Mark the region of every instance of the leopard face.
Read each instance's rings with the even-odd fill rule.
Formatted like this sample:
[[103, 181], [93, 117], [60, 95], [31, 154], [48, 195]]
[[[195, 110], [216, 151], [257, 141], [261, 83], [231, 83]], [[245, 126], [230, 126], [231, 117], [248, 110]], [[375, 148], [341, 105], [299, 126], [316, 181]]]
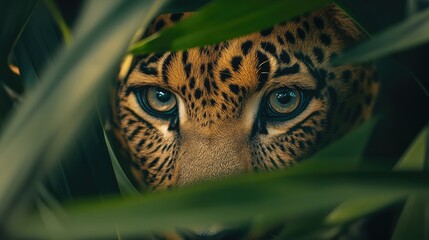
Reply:
[[[174, 52], [139, 56], [127, 79], [117, 82], [112, 102], [116, 135], [120, 140], [130, 160], [129, 169], [142, 189], [162, 189], [187, 185], [202, 181], [217, 179], [253, 171], [268, 171], [290, 167], [369, 117], [378, 87], [372, 65], [355, 65], [333, 66], [329, 61], [350, 45], [361, 38], [361, 32], [340, 10], [332, 5], [262, 31], [214, 45]], [[185, 18], [190, 14], [169, 14], [158, 17], [148, 31], [150, 35]]]

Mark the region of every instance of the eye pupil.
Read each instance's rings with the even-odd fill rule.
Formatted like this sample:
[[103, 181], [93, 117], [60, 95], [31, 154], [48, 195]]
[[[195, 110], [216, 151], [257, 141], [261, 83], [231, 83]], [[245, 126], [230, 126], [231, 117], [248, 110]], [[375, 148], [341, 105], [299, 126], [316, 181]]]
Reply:
[[302, 92], [298, 89], [285, 88], [281, 88], [274, 91], [268, 96], [268, 109], [266, 114], [271, 117], [277, 117], [277, 118], [281, 117], [285, 118], [294, 116], [300, 108], [303, 103], [303, 96]]
[[176, 98], [173, 93], [165, 89], [159, 87], [151, 86], [138, 89], [135, 93], [138, 101], [143, 109], [148, 113], [156, 117], [163, 118], [167, 118], [175, 114], [177, 110], [177, 103]]
[[275, 94], [277, 95], [277, 99], [280, 104], [288, 104], [294, 99], [292, 98], [296, 98], [296, 93], [294, 92], [289, 91], [285, 91]]
[[171, 100], [171, 96], [172, 98], [171, 93], [167, 92], [162, 89], [159, 89], [159, 87], [156, 91], [156, 97], [160, 102], [165, 103]]

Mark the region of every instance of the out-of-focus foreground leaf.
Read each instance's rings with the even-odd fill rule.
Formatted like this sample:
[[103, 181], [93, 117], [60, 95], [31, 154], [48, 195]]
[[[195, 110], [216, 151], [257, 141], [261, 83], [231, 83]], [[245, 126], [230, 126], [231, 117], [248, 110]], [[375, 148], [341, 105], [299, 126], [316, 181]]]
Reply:
[[[326, 224], [337, 224], [355, 220], [371, 213], [377, 211], [403, 199], [404, 199], [405, 195], [401, 194], [385, 195], [387, 194], [375, 194], [373, 196], [362, 198], [343, 203], [333, 211], [326, 219]], [[418, 171], [423, 169], [424, 156], [427, 133], [427, 129], [425, 127], [414, 141], [395, 167], [394, 170], [399, 171]]]
[[[316, 234], [324, 229], [336, 229], [336, 226], [348, 223], [359, 219], [387, 207], [404, 199], [408, 195], [403, 193], [394, 193], [388, 194], [384, 192], [380, 192], [367, 196], [358, 196], [354, 199], [343, 202], [337, 207], [333, 211], [312, 216], [310, 216], [310, 222], [307, 218], [291, 221], [280, 236], [280, 239], [296, 239], [303, 236], [310, 236]], [[365, 144], [364, 137], [368, 138], [374, 126], [375, 120], [368, 122], [339, 141], [333, 144], [325, 149], [321, 151], [321, 155], [338, 152], [341, 153], [345, 151], [357, 151], [354, 156], [362, 155]], [[414, 142], [410, 146], [395, 168], [395, 170], [400, 171], [422, 170], [423, 166], [423, 159], [426, 134], [428, 129], [424, 128]], [[331, 161], [338, 161], [337, 163], [329, 164], [334, 170], [337, 165], [347, 168], [348, 165], [341, 164], [339, 160], [343, 161], [361, 159], [359, 158], [346, 158], [344, 159], [332, 157]], [[304, 166], [303, 170], [315, 171], [317, 165], [309, 164], [309, 166]], [[318, 162], [318, 158], [314, 158], [313, 162], [323, 164], [325, 161]], [[357, 166], [356, 161], [349, 166]], [[301, 174], [301, 165], [297, 168]], [[346, 148], [352, 150], [345, 150], [340, 148]]]
[[395, 167], [396, 170], [423, 170], [425, 164], [424, 161], [425, 161], [426, 145], [428, 134], [428, 128], [426, 127], [420, 132], [412, 144], [401, 159], [399, 161]]
[[395, 230], [392, 237], [392, 240], [397, 240], [420, 239], [428, 239], [428, 228], [429, 218], [427, 214], [429, 207], [428, 201], [429, 197], [428, 197], [427, 190], [425, 194], [415, 194], [408, 199], [406, 204], [397, 223]]
[[27, 21], [30, 16], [36, 2], [35, 0], [19, 0], [15, 1], [11, 0], [5, 0], [0, 2], [0, 126], [4, 122], [13, 106], [13, 101], [10, 96], [4, 85], [12, 90], [16, 93], [22, 93], [24, 89], [22, 83], [17, 75], [10, 70], [9, 65], [9, 60], [12, 49], [18, 38]]
[[159, 193], [142, 196], [131, 196], [124, 198], [113, 198], [102, 202], [92, 201], [66, 207], [67, 216], [63, 221], [61, 227], [49, 232], [40, 223], [37, 218], [27, 218], [23, 224], [14, 229], [15, 236], [22, 237], [34, 237], [45, 238], [49, 236], [55, 238], [67, 236], [74, 238], [96, 237], [101, 238], [113, 237], [116, 231], [120, 232], [122, 236], [137, 236], [141, 234], [178, 227], [199, 227], [215, 223], [233, 223], [251, 220], [260, 220], [274, 218], [290, 219], [334, 206], [344, 201], [375, 194], [408, 194], [429, 190], [429, 176], [420, 172], [385, 172], [381, 171], [361, 172], [354, 172], [290, 175], [279, 172], [271, 174], [244, 177], [227, 181], [220, 181], [207, 185], [203, 185], [177, 191]]
[[273, 0], [268, 3], [263, 0], [216, 0], [211, 2], [192, 17], [186, 19], [174, 26], [166, 29], [145, 39], [137, 43], [131, 47], [130, 52], [135, 54], [170, 51], [178, 50], [217, 43], [229, 39], [270, 27], [276, 23], [295, 17], [316, 8], [326, 5], [331, 0], [317, 0], [309, 1], [291, 0], [287, 1], [281, 0]]
[[[351, 132], [329, 145], [301, 163], [298, 167], [294, 168], [288, 170], [288, 174], [300, 174], [307, 173], [355, 170], [359, 168], [364, 152], [365, 148], [377, 122], [381, 119], [377, 117], [366, 122]], [[295, 219], [287, 223], [287, 227], [283, 230], [278, 239], [298, 239], [312, 236], [314, 238], [315, 234], [330, 232], [335, 229], [331, 228], [332, 223], [327, 224], [326, 219], [331, 213], [327, 210], [321, 213], [313, 214], [310, 216], [306, 216], [300, 219]], [[345, 222], [341, 221], [340, 224]]]
[[[73, 143], [67, 154], [63, 154], [59, 159], [60, 163], [55, 166], [49, 173], [48, 187], [54, 196], [60, 200], [77, 198], [88, 195], [98, 195], [101, 199], [103, 195], [110, 195], [114, 192], [118, 192], [116, 180], [113, 175], [113, 171], [109, 163], [109, 156], [104, 142], [102, 126], [101, 127], [97, 113], [94, 111], [89, 121], [82, 130], [78, 138]], [[14, 48], [13, 55], [17, 65], [21, 71], [21, 79], [24, 83], [25, 87], [29, 91], [39, 84], [44, 70], [55, 62], [58, 57], [58, 52], [63, 48], [64, 44], [61, 31], [58, 29], [58, 25], [45, 4], [40, 1], [36, 6], [26, 26]], [[71, 11], [65, 16], [69, 22], [68, 23], [73, 26], [83, 4], [79, 1], [72, 6], [68, 5], [67, 11]]]
[[335, 64], [341, 64], [363, 62], [375, 59], [390, 54], [426, 43], [429, 41], [429, 8], [414, 15], [402, 22], [376, 35], [371, 39], [361, 44], [360, 44], [341, 55], [332, 62]]
[[137, 190], [133, 185], [124, 172], [117, 159], [113, 150], [110, 142], [106, 134], [106, 132], [103, 132], [106, 145], [108, 150], [109, 156], [111, 161], [115, 176], [119, 189], [122, 195], [136, 194], [140, 194]]
[[71, 40], [71, 35], [70, 30], [65, 21], [61, 13], [55, 3], [54, 0], [44, 0], [45, 5], [47, 6], [59, 28], [61, 31], [64, 41], [66, 44], [70, 44]]
[[16, 92], [21, 93], [23, 89], [22, 85], [18, 78], [12, 72], [9, 68], [8, 63], [11, 51], [27, 21], [28, 20], [37, 1], [35, 0], [5, 0], [0, 2], [0, 82], [5, 84]]
[[[392, 238], [394, 240], [421, 239], [429, 239], [429, 229], [427, 229], [429, 221], [428, 210], [429, 212], [429, 196], [427, 192], [424, 194], [415, 194], [409, 197], [398, 221], [394, 232]], [[428, 154], [427, 144], [428, 138], [428, 126], [421, 131], [411, 147], [407, 151], [403, 158], [396, 164], [396, 169], [403, 169], [411, 171], [418, 169], [424, 169], [427, 175], [425, 159], [425, 154]]]
[[60, 55], [56, 63], [51, 66], [44, 76], [40, 84], [27, 96], [25, 101], [17, 110], [1, 134], [0, 145], [0, 223], [4, 224], [15, 208], [11, 206], [20, 202], [34, 188], [34, 184], [44, 176], [48, 170], [57, 160], [77, 134], [79, 129], [95, 106], [95, 98], [106, 80], [111, 80], [130, 41], [137, 28], [148, 23], [165, 1], [138, 1], [111, 1], [107, 3], [95, 2], [89, 3], [76, 28], [76, 41]]
[[13, 53], [16, 63], [20, 70], [20, 76], [25, 89], [32, 90], [35, 85], [39, 83], [46, 66], [52, 65], [56, 58], [57, 54], [64, 44], [58, 27], [48, 9], [46, 5], [41, 2], [38, 2], [35, 7], [32, 14], [14, 48]]
[[[144, 198], [141, 206], [133, 203], [133, 207], [146, 209], [148, 206], [151, 212], [144, 214], [144, 219], [151, 219], [151, 223], [145, 223], [146, 228], [142, 228], [141, 221], [136, 221], [129, 218], [134, 218], [137, 210], [132, 210], [132, 207], [126, 205], [130, 202], [117, 202], [116, 204], [122, 205], [125, 208], [121, 210], [121, 214], [116, 216], [99, 216], [104, 222], [94, 221], [89, 221], [97, 226], [88, 225], [88, 231], [82, 230], [81, 226], [77, 227], [81, 230], [71, 233], [69, 232], [65, 233], [57, 229], [54, 232], [62, 234], [77, 234], [76, 237], [83, 237], [94, 234], [99, 237], [103, 237], [112, 236], [105, 232], [103, 233], [102, 229], [106, 229], [104, 225], [105, 221], [110, 221], [114, 222], [120, 218], [126, 222], [135, 222], [135, 224], [129, 224], [124, 228], [120, 228], [121, 235], [140, 233], [146, 233], [150, 230], [162, 229], [166, 227], [171, 227], [175, 224], [180, 223], [194, 223], [196, 224], [202, 221], [200, 215], [195, 215], [195, 213], [192, 209], [192, 203], [189, 207], [186, 203], [187, 199], [196, 199], [193, 192], [190, 192], [190, 195], [180, 194], [178, 199], [176, 199], [174, 194], [171, 198], [171, 201], [185, 203], [185, 205], [177, 208], [178, 214], [179, 214], [177, 218], [171, 217], [176, 215], [175, 211], [170, 215], [165, 211], [165, 217], [169, 216], [169, 220], [163, 219], [162, 215], [164, 211], [162, 205], [164, 200], [154, 200], [154, 202], [145, 202]], [[364, 147], [377, 119], [375, 119], [366, 123], [351, 133], [328, 147], [319, 154], [316, 154], [312, 159], [308, 159], [310, 164], [303, 164], [288, 170], [288, 175], [296, 175], [314, 173], [320, 174], [320, 172], [324, 170], [319, 167], [326, 161], [330, 164], [323, 169], [333, 172], [339, 168], [328, 169], [337, 163], [342, 166], [350, 166], [346, 169], [354, 169], [357, 165], [358, 161], [354, 160], [351, 164], [347, 161], [355, 157], [359, 159], [363, 152]], [[279, 196], [267, 194], [261, 194], [265, 197], [260, 201], [259, 197], [253, 196], [249, 196], [249, 199], [254, 199], [250, 202], [245, 204], [247, 206], [243, 209], [238, 208], [236, 213], [233, 214], [235, 216], [239, 219], [247, 220], [245, 217], [250, 218], [255, 211], [250, 210], [252, 203], [260, 207], [266, 205], [270, 198], [277, 199], [279, 198]], [[279, 192], [290, 196], [291, 191], [285, 190], [286, 186], [280, 185], [279, 187], [277, 182], [278, 189], [275, 188], [276, 184], [266, 183], [273, 188], [268, 191]], [[226, 220], [225, 215], [220, 214], [205, 214], [205, 221], [209, 222], [214, 219]], [[207, 193], [216, 196], [228, 196], [229, 192], [227, 188], [224, 193], [223, 190], [215, 188], [219, 192]], [[161, 204], [161, 207], [156, 207], [161, 215], [160, 222], [156, 220], [160, 218], [153, 218], [154, 216], [147, 214], [151, 214], [155, 215], [156, 211], [152, 212], [155, 208], [151, 205], [157, 205]], [[311, 213], [311, 207], [299, 209], [299, 213], [307, 214]], [[236, 202], [232, 202], [225, 207], [235, 209], [234, 205], [244, 200], [240, 198]], [[73, 228], [74, 220], [72, 222], [72, 226], [67, 225], [70, 223], [66, 219], [64, 227], [67, 229]], [[326, 205], [322, 200], [321, 203], [324, 207], [329, 206], [330, 207], [334, 206], [332, 202]], [[349, 143], [354, 143], [355, 148], [345, 148]], [[182, 216], [183, 211], [189, 212], [190, 215]], [[179, 216], [181, 216], [190, 221], [179, 220]], [[335, 200], [329, 199], [326, 201], [333, 201], [336, 203], [340, 203]], [[232, 214], [228, 211], [225, 212], [230, 216]], [[209, 196], [207, 195], [201, 194], [196, 196]], [[31, 229], [29, 234], [35, 234]], [[285, 197], [284, 195], [280, 195], [280, 199]], [[192, 222], [197, 218], [199, 222]], [[260, 195], [257, 190], [254, 194]], [[219, 206], [225, 205], [225, 203], [220, 203]], [[199, 200], [203, 203], [206, 199]], [[319, 205], [313, 205], [318, 209]], [[273, 215], [279, 214], [274, 211]], [[296, 202], [301, 203], [302, 199]], [[309, 183], [309, 187], [314, 184]], [[108, 206], [114, 207], [114, 204]], [[279, 217], [283, 217], [283, 215], [278, 215]], [[81, 222], [80, 220], [76, 220], [76, 222]], [[135, 199], [135, 201], [139, 201], [139, 199]], [[312, 200], [310, 204], [314, 204]], [[256, 211], [256, 215], [258, 215], [258, 211]], [[292, 191], [295, 191], [294, 186]], [[241, 191], [241, 188], [236, 191]], [[209, 209], [210, 205], [206, 207]], [[239, 184], [241, 187], [243, 184]], [[149, 204], [146, 206], [143, 204]], [[295, 209], [295, 207], [290, 208]], [[39, 234], [44, 234], [40, 232]]]
[[213, 0], [174, 0], [176, 1], [171, 1], [167, 4], [161, 9], [161, 13], [176, 13], [189, 12], [193, 12], [204, 5]]

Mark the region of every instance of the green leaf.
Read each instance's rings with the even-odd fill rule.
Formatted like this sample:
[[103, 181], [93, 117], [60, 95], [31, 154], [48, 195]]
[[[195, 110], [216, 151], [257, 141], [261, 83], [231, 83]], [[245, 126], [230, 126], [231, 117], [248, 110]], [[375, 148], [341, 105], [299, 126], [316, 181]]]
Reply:
[[122, 236], [135, 236], [155, 231], [172, 229], [176, 227], [200, 227], [215, 223], [236, 223], [256, 219], [260, 222], [264, 219], [292, 219], [328, 208], [347, 200], [379, 194], [407, 194], [427, 191], [429, 187], [429, 175], [419, 172], [361, 172], [344, 172], [317, 174], [290, 175], [280, 172], [263, 175], [249, 176], [168, 192], [157, 193], [140, 196], [107, 199], [101, 203], [97, 200], [75, 204], [65, 207], [69, 217], [63, 221], [63, 230], [57, 229], [53, 232], [47, 232], [36, 218], [26, 218], [24, 222], [12, 230], [13, 236], [26, 238], [31, 237], [40, 238], [68, 236], [72, 238], [106, 238], [113, 237], [118, 229]]
[[125, 195], [132, 194], [140, 194], [130, 181], [124, 172], [117, 159], [111, 145], [109, 140], [106, 134], [106, 132], [104, 132], [104, 138], [106, 143], [110, 158], [118, 185], [121, 192], [121, 194]]
[[[429, 223], [429, 218], [427, 215], [429, 208], [429, 196], [427, 195], [416, 194], [410, 197], [409, 197], [398, 221], [393, 235], [391, 240], [414, 239], [426, 239], [429, 237], [427, 227]], [[425, 127], [419, 134], [401, 159], [395, 167], [395, 170], [420, 170], [425, 168], [425, 153], [427, 149], [428, 127]]]
[[[344, 223], [358, 219], [400, 201], [406, 197], [406, 195], [400, 194], [387, 195], [385, 194], [376, 194], [369, 197], [356, 199], [351, 201], [345, 202], [341, 204], [327, 216], [326, 221], [327, 224], [339, 224]], [[420, 133], [395, 167], [394, 170], [398, 171], [417, 170], [422, 170], [423, 168], [424, 155], [425, 141], [427, 133], [425, 128]]]
[[417, 194], [412, 196], [408, 199], [404, 209], [399, 219], [391, 240], [398, 240], [421, 239], [428, 239], [429, 235], [428, 236], [427, 228], [429, 223], [429, 219], [427, 215], [428, 209], [429, 211], [428, 200], [429, 198], [427, 194]]
[[2, 64], [7, 63], [8, 58], [11, 51], [20, 33], [24, 27], [37, 1], [35, 0], [5, 0], [0, 2], [0, 59]]
[[325, 5], [332, 1], [326, 0], [315, 0], [309, 1], [291, 0], [287, 1], [281, 0], [273, 0], [268, 4], [263, 0], [215, 0], [210, 3], [193, 16], [185, 20], [170, 28], [165, 29], [137, 43], [130, 48], [130, 52], [134, 54], [157, 52], [173, 51], [212, 44], [267, 28], [277, 23], [297, 16], [314, 9]]
[[428, 128], [426, 127], [421, 131], [411, 145], [406, 152], [398, 162], [395, 167], [395, 170], [421, 170], [424, 168], [425, 162], [425, 151], [428, 133]]
[[37, 1], [35, 0], [4, 0], [0, 2], [0, 83], [4, 83], [17, 93], [23, 93], [23, 87], [18, 77], [11, 72], [8, 66], [10, 54], [18, 38], [30, 16]]
[[429, 22], [429, 8], [414, 15], [402, 22], [376, 35], [371, 39], [353, 48], [341, 55], [333, 61], [333, 64], [342, 64], [364, 62], [378, 58], [426, 43], [429, 41]]
[[70, 44], [70, 43], [72, 39], [69, 27], [67, 25], [60, 11], [53, 0], [44, 0], [45, 5], [47, 6], [59, 28], [62, 33], [64, 41], [66, 44]]
[[13, 105], [13, 101], [11, 100], [9, 95], [3, 86], [0, 86], [0, 126], [2, 125], [3, 121], [5, 121], [8, 115], [8, 112], [12, 109]]
[[363, 198], [359, 198], [355, 200], [345, 202], [341, 204], [335, 209], [326, 217], [325, 222], [329, 225], [333, 225], [346, 223], [366, 216], [383, 208], [385, 208], [397, 202], [406, 197], [406, 195], [394, 193], [395, 194], [377, 194]]
[[298, 219], [294, 219], [285, 223], [285, 227], [276, 239], [299, 239], [307, 237], [310, 235], [312, 236], [325, 229], [326, 229], [326, 225], [324, 223], [324, 219], [329, 212], [329, 211], [325, 210], [320, 212], [315, 212], [315, 213]]
[[20, 76], [24, 85], [25, 89], [32, 90], [34, 86], [40, 82], [41, 75], [50, 64], [55, 61], [59, 51], [63, 47], [64, 43], [62, 39], [61, 33], [58, 29], [58, 27], [48, 9], [46, 5], [40, 2], [35, 7], [30, 18], [27, 23], [15, 46], [13, 51], [14, 59], [20, 70]]
[[189, 12], [193, 12], [204, 5], [212, 1], [213, 0], [176, 0], [169, 2], [162, 10], [161, 8], [161, 13], [176, 13]]
[[0, 226], [4, 223], [13, 212], [23, 196], [32, 191], [35, 184], [45, 176], [47, 172], [67, 149], [67, 147], [77, 135], [78, 131], [95, 107], [95, 97], [107, 80], [111, 80], [115, 76], [117, 68], [133, 35], [140, 26], [148, 23], [165, 1], [118, 1], [109, 1], [110, 4], [98, 2], [89, 2], [77, 26], [76, 40], [69, 48], [64, 50], [55, 63], [48, 69], [41, 82], [26, 98], [25, 102], [19, 107], [0, 135], [0, 168], [2, 172], [0, 176]]

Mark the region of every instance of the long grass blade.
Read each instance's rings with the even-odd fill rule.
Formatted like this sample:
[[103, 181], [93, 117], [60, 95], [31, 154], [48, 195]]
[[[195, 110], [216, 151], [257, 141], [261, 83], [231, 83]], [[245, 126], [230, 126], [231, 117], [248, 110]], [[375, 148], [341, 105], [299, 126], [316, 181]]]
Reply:
[[54, 1], [55, 0], [44, 0], [45, 5], [47, 6], [59, 28], [63, 36], [64, 41], [66, 44], [70, 44], [72, 39], [71, 32], [60, 11]]
[[104, 136], [105, 140], [108, 150], [110, 158], [115, 175], [117, 183], [122, 195], [135, 194], [140, 194], [137, 190], [132, 184], [124, 172], [117, 159], [113, 150], [110, 142], [105, 132], [104, 131]]
[[424, 166], [425, 159], [426, 145], [428, 135], [427, 132], [428, 128], [426, 126], [418, 135], [406, 152], [398, 162], [395, 167], [395, 170], [423, 170]]
[[406, 20], [376, 35], [371, 39], [353, 48], [341, 55], [333, 61], [333, 64], [342, 64], [362, 62], [368, 61], [417, 46], [429, 42], [429, 9], [426, 9], [412, 16]]
[[[378, 211], [404, 199], [407, 195], [394, 193], [393, 195], [379, 194], [364, 198], [359, 198], [351, 201], [345, 202], [340, 205], [329, 214], [326, 219], [326, 224], [340, 224], [355, 220], [374, 212]], [[424, 155], [424, 150], [426, 138], [426, 127], [420, 133], [413, 142], [394, 168], [395, 171], [418, 171], [423, 169]]]
[[24, 90], [22, 84], [17, 76], [12, 73], [8, 66], [10, 54], [16, 42], [26, 23], [30, 17], [36, 3], [36, 0], [4, 0], [0, 2], [0, 83], [5, 84], [19, 94]]
[[345, 202], [341, 204], [328, 215], [325, 220], [326, 224], [329, 225], [343, 224], [366, 216], [381, 209], [388, 207], [395, 203], [404, 199], [408, 195], [399, 193], [389, 195], [387, 194], [377, 194], [370, 196], [362, 198], [362, 197], [355, 200]]
[[76, 137], [78, 129], [82, 126], [90, 112], [94, 109], [95, 103], [94, 98], [105, 82], [113, 78], [116, 69], [127, 48], [129, 42], [137, 28], [148, 23], [165, 1], [112, 1], [108, 4], [99, 2], [92, 2], [92, 9], [97, 8], [98, 20], [94, 21], [94, 12], [87, 12], [82, 18], [81, 24], [77, 26], [76, 41], [62, 53], [56, 63], [52, 65], [43, 77], [41, 83], [27, 97], [25, 101], [17, 110], [0, 136], [0, 225], [4, 224], [13, 211], [16, 204], [34, 188], [34, 184], [44, 176], [49, 168], [55, 163], [61, 154], [67, 150], [67, 145]]
[[[429, 237], [428, 227], [429, 219], [427, 213], [429, 209], [429, 196], [426, 194], [414, 194], [408, 199], [399, 219], [391, 240], [414, 239], [428, 239]], [[409, 170], [424, 169], [427, 173], [426, 164], [426, 160], [428, 136], [428, 127], [425, 127], [419, 134], [416, 139], [403, 157], [396, 166], [396, 169], [404, 169]]]
[[168, 3], [165, 7], [161, 9], [161, 13], [178, 13], [189, 12], [193, 12], [205, 5], [214, 0], [176, 0]]
[[215, 0], [210, 3], [193, 16], [185, 20], [170, 28], [166, 29], [139, 42], [131, 47], [130, 52], [134, 54], [157, 52], [172, 51], [218, 43], [219, 42], [270, 27], [276, 23], [295, 17], [316, 8], [323, 6], [332, 1], [326, 0], [317, 0], [309, 1], [291, 0], [287, 1], [281, 0], [273, 0], [268, 3], [263, 0]]
[[[116, 235], [116, 228], [120, 231], [122, 236], [136, 236], [155, 231], [170, 229], [177, 227], [192, 227], [217, 223], [233, 223], [255, 219], [263, 219], [278, 218], [292, 219], [331, 207], [341, 202], [359, 197], [377, 194], [408, 194], [427, 191], [429, 187], [429, 176], [420, 172], [341, 172], [337, 173], [290, 175], [281, 173], [243, 177], [227, 181], [222, 181], [181, 190], [140, 196], [132, 196], [107, 200], [102, 202], [92, 201], [66, 207], [69, 217], [64, 223], [64, 231], [54, 237], [69, 236], [76, 238], [108, 238]], [[14, 234], [20, 237], [36, 237], [45, 238], [49, 234], [36, 219], [27, 218], [27, 222], [15, 229]]]
[[50, 12], [46, 5], [39, 2], [35, 7], [30, 18], [27, 23], [14, 48], [13, 54], [17, 65], [20, 70], [20, 76], [25, 89], [29, 91], [34, 88], [35, 85], [39, 83], [44, 70], [55, 61], [57, 54], [64, 44], [61, 33]]
[[429, 199], [427, 194], [416, 194], [409, 198], [399, 219], [392, 237], [392, 240], [397, 240], [420, 239], [428, 239], [429, 236], [427, 230], [428, 224], [428, 220], [427, 214], [429, 206], [428, 203], [428, 199]]

